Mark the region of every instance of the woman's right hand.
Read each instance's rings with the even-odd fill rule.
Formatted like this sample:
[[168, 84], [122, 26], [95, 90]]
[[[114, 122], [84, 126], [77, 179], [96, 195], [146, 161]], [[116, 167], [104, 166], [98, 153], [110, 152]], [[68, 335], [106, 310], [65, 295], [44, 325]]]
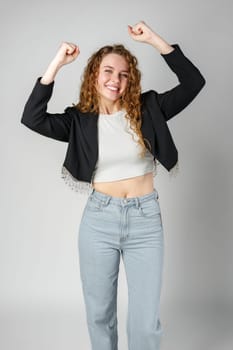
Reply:
[[50, 84], [54, 80], [56, 75], [60, 68], [64, 65], [72, 62], [76, 59], [80, 52], [79, 48], [76, 44], [66, 42], [62, 42], [62, 43], [56, 55], [52, 61], [49, 65], [46, 71], [40, 81], [43, 84]]
[[68, 64], [72, 62], [76, 59], [80, 52], [79, 47], [76, 45], [72, 43], [66, 42], [62, 42], [58, 51], [56, 55], [53, 60], [53, 63], [60, 67], [66, 64]]

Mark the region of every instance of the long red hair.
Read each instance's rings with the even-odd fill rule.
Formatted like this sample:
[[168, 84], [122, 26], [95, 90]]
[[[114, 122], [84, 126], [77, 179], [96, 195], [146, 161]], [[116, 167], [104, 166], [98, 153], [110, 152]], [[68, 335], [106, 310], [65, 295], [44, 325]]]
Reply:
[[101, 64], [103, 57], [111, 53], [114, 53], [124, 57], [128, 65], [128, 81], [126, 89], [120, 99], [120, 106], [126, 110], [126, 117], [130, 122], [130, 127], [138, 136], [138, 143], [142, 146], [142, 150], [139, 155], [144, 157], [146, 149], [143, 139], [143, 136], [141, 130], [141, 103], [140, 99], [141, 93], [141, 73], [138, 67], [138, 61], [136, 57], [130, 53], [131, 52], [121, 44], [116, 44], [114, 45], [108, 45], [101, 48], [97, 51], [89, 58], [83, 74], [80, 92], [79, 101], [76, 106], [81, 112], [90, 112], [99, 113], [99, 107], [98, 96], [95, 84], [98, 76], [100, 64]]

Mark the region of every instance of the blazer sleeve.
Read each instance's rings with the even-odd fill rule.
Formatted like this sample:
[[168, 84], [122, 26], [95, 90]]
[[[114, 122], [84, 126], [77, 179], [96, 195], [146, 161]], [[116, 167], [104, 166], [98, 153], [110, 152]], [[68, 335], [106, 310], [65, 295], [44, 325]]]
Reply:
[[63, 113], [56, 113], [52, 114], [47, 112], [47, 105], [52, 95], [54, 85], [54, 81], [47, 85], [41, 83], [40, 81], [41, 77], [39, 77], [25, 105], [21, 119], [21, 123], [23, 124], [32, 130], [40, 134], [60, 141], [67, 142], [69, 141], [69, 137], [72, 120], [72, 114], [68, 111], [73, 107], [67, 107]]
[[160, 54], [164, 59], [170, 68], [176, 75], [179, 81], [179, 84], [173, 88], [167, 91], [161, 93], [157, 93], [157, 100], [162, 111], [165, 117], [166, 121], [170, 119], [184, 109], [197, 95], [206, 83], [205, 79], [198, 69], [184, 54], [177, 43], [170, 46], [173, 46], [175, 50], [167, 54]]

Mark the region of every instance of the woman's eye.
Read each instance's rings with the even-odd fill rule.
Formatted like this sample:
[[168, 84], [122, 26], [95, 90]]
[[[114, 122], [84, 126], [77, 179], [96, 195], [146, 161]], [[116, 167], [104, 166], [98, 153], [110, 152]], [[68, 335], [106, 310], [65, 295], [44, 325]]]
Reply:
[[[126, 73], [120, 73], [119, 76], [124, 78], [128, 78], [128, 74]], [[110, 74], [112, 74], [114, 72], [110, 69], [105, 69], [104, 72]]]

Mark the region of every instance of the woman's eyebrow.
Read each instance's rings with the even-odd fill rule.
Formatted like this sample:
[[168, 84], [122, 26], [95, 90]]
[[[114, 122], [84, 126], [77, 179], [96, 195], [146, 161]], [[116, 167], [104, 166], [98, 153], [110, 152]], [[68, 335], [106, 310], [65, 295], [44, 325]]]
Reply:
[[[114, 69], [114, 67], [109, 65], [105, 65], [104, 68], [109, 68]], [[123, 70], [120, 72], [128, 72], [128, 70]]]

